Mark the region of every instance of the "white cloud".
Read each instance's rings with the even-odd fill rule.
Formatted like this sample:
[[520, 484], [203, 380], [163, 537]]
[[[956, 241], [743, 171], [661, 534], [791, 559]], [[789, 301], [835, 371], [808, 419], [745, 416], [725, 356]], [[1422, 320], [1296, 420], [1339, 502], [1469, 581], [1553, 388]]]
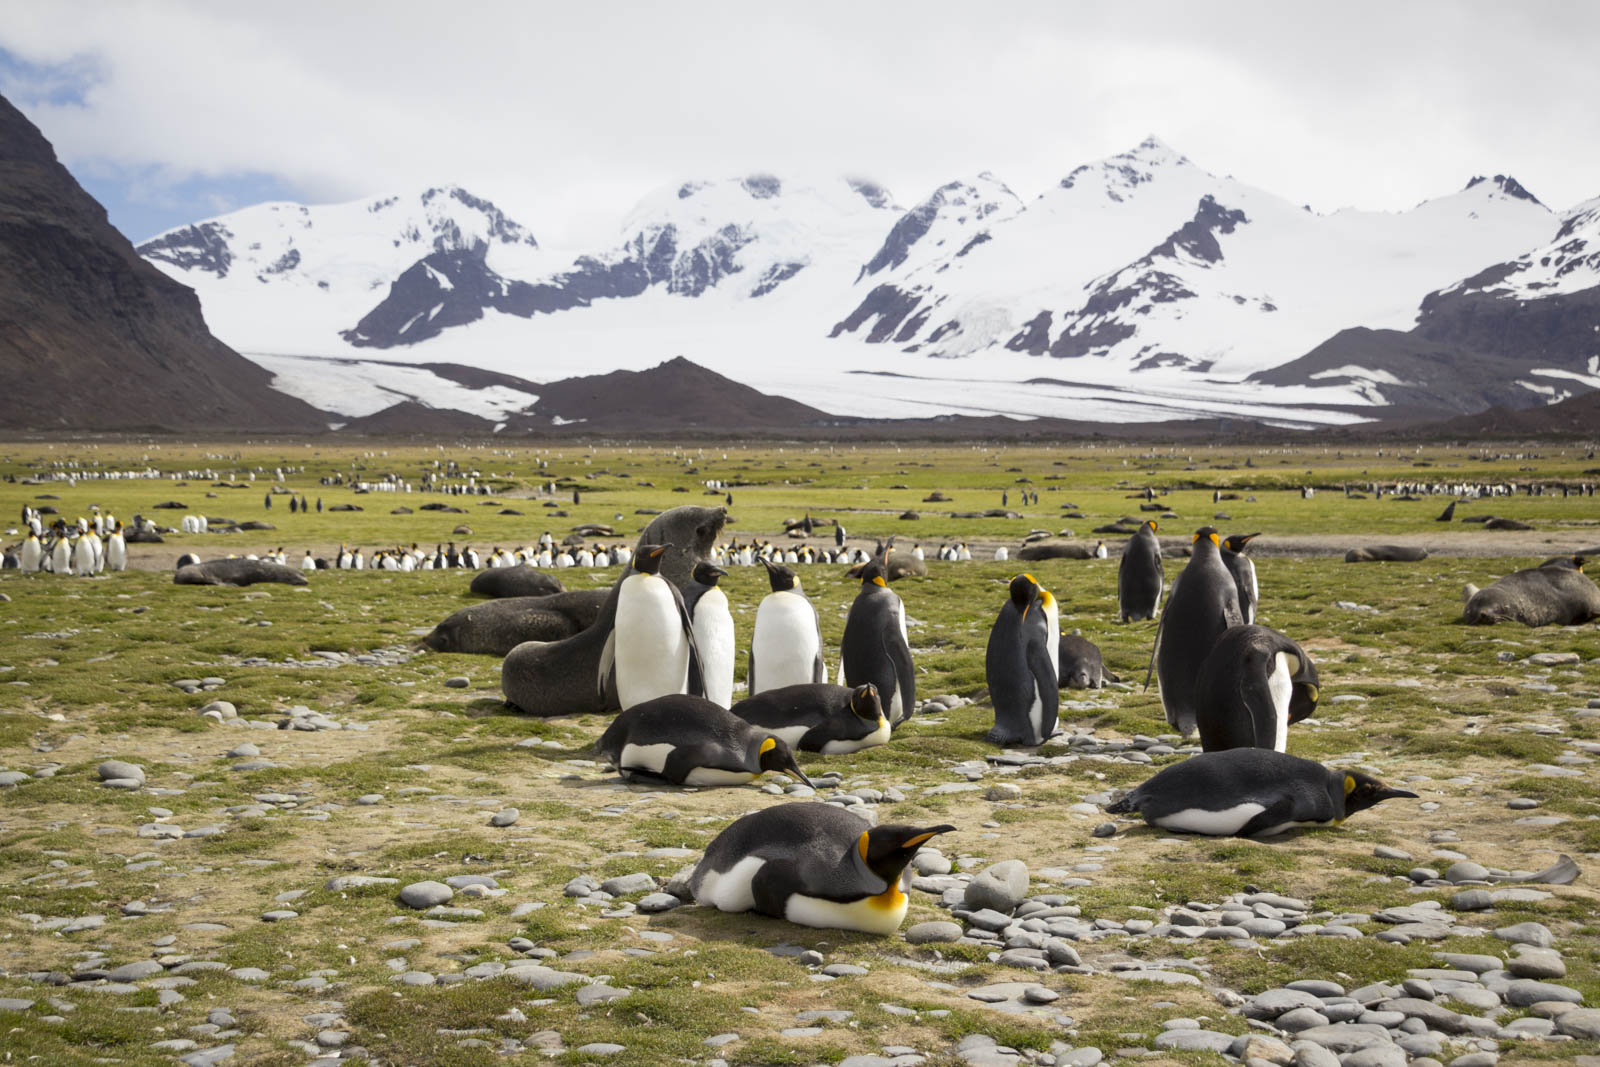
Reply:
[[1600, 193], [1600, 83], [1589, 47], [1600, 29], [1600, 5], [1581, 3], [1116, 4], [1014, 3], [986, 7], [943, 0], [846, 4], [455, 2], [217, 4], [190, 0], [144, 3], [0, 0], [0, 46], [35, 64], [74, 63], [98, 73], [82, 105], [23, 103], [70, 166], [108, 163], [174, 179], [252, 172], [276, 175], [318, 199], [337, 199], [454, 180], [494, 197], [546, 239], [617, 219], [637, 197], [661, 182], [763, 169], [870, 173], [908, 204], [947, 179], [989, 169], [1029, 198], [1077, 164], [1125, 149], [1153, 131], [1200, 164], [1325, 210], [1348, 204], [1397, 209], [1458, 188], [1475, 173], [1510, 172], [1557, 209]]

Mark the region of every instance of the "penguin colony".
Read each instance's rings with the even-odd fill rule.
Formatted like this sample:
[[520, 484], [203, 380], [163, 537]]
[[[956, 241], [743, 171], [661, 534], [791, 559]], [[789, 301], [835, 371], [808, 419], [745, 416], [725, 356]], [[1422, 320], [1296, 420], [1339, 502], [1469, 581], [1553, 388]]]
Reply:
[[[844, 753], [886, 743], [915, 710], [915, 670], [902, 599], [889, 588], [891, 546], [848, 548], [838, 526], [835, 549], [733, 541], [714, 546], [682, 587], [658, 573], [666, 545], [557, 545], [547, 532], [535, 545], [480, 554], [468, 546], [396, 547], [371, 554], [342, 545], [330, 562], [306, 552], [299, 568], [365, 570], [621, 567], [615, 619], [594, 684], [617, 714], [595, 748], [626, 780], [691, 787], [744, 785], [771, 771], [808, 784], [796, 752]], [[1255, 622], [1261, 589], [1247, 548], [1258, 532], [1222, 538], [1211, 526], [1195, 531], [1190, 559], [1168, 589], [1154, 521], [1146, 521], [1125, 544], [1118, 575], [1119, 614], [1124, 623], [1158, 619], [1151, 659], [1167, 721], [1185, 735], [1198, 734], [1204, 753], [1168, 766], [1106, 807], [1166, 830], [1214, 835], [1271, 836], [1295, 827], [1333, 824], [1381, 802], [1417, 794], [1289, 755], [1289, 727], [1313, 714], [1320, 696], [1315, 664], [1292, 638]], [[870, 826], [836, 805], [789, 802], [743, 817], [717, 836], [691, 877], [698, 902], [726, 911], [753, 911], [803, 924], [885, 934], [897, 929], [906, 912], [905, 872], [918, 847], [955, 826]], [[1032, 574], [1012, 577], [989, 635], [984, 668], [996, 720], [990, 741], [1037, 747], [1057, 732], [1061, 687], [1105, 685], [1107, 676], [1092, 643], [1060, 632], [1058, 601]], [[127, 566], [122, 526], [109, 515], [43, 527], [40, 514], [26, 507], [17, 567], [25, 571], [85, 575]], [[817, 612], [795, 567], [828, 563], [850, 564], [861, 584], [846, 618], [836, 685], [828, 684]], [[769, 580], [748, 645], [748, 697], [735, 702], [733, 676], [739, 645], [729, 602], [718, 581], [734, 566], [763, 566]], [[959, 541], [936, 550], [940, 560], [971, 560], [971, 549]], [[1581, 572], [1583, 559], [1546, 561], [1546, 569]], [[204, 516], [187, 516], [184, 531], [207, 532]], [[261, 558], [286, 565], [282, 548]], [[1457, 485], [1451, 491], [1470, 500], [1476, 492]], [[403, 491], [393, 483], [369, 491]], [[920, 545], [906, 555], [923, 560]]]

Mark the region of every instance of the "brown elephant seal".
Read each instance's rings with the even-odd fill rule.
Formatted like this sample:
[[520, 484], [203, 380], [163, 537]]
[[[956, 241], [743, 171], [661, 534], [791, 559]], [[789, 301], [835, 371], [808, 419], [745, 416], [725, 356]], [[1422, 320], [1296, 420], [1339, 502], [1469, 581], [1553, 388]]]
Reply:
[[487, 569], [474, 576], [469, 588], [472, 593], [497, 598], [526, 597], [538, 597], [565, 592], [565, 587], [561, 581], [549, 572], [524, 564], [519, 564], [515, 566]]
[[1424, 548], [1399, 545], [1376, 545], [1352, 548], [1345, 554], [1344, 563], [1382, 561], [1415, 562], [1427, 559], [1430, 553]]
[[181, 566], [175, 571], [174, 584], [185, 585], [213, 585], [246, 586], [258, 583], [279, 583], [304, 587], [309, 582], [299, 570], [272, 562], [242, 558], [228, 558]]
[[[510, 650], [502, 664], [502, 688], [507, 704], [531, 715], [548, 716], [615, 711], [618, 705], [601, 692], [599, 671], [602, 653], [613, 628], [621, 580], [637, 572], [629, 565], [609, 591], [594, 624], [568, 638], [551, 642], [527, 641]], [[679, 506], [656, 517], [643, 532], [637, 545], [669, 545], [658, 572], [684, 591], [690, 584], [695, 565], [707, 559], [727, 519], [725, 507]]]
[[524, 641], [557, 641], [573, 636], [593, 625], [610, 594], [609, 588], [566, 591], [547, 595], [503, 597], [469, 606], [452, 613], [421, 639], [421, 644], [436, 652], [505, 655]]
[[1059, 640], [1059, 661], [1058, 678], [1059, 688], [1104, 688], [1107, 681], [1119, 681], [1116, 677], [1105, 669], [1101, 651], [1094, 643], [1076, 634], [1061, 634]]
[[1021, 561], [1038, 561], [1056, 559], [1074, 559], [1085, 560], [1095, 558], [1095, 546], [1079, 543], [1063, 542], [1029, 544], [1018, 551], [1017, 558]]
[[[891, 553], [885, 565], [886, 581], [893, 582], [906, 577], [928, 577], [928, 571], [926, 562], [906, 554], [896, 552]], [[866, 561], [852, 565], [846, 572], [846, 578], [860, 579], [863, 570], [867, 565]]]
[[1464, 591], [1464, 621], [1469, 624], [1491, 624], [1503, 621], [1520, 622], [1528, 626], [1567, 625], [1582, 623], [1600, 617], [1600, 589], [1582, 570], [1586, 556], [1552, 558], [1536, 567], [1517, 571], [1480, 590], [1469, 584]]

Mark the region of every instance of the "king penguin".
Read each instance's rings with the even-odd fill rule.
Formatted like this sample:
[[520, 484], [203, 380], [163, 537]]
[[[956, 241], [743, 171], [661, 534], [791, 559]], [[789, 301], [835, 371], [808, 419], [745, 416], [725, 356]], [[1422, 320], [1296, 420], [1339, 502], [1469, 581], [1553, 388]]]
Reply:
[[706, 698], [724, 708], [731, 707], [732, 700], [735, 651], [736, 647], [734, 625], [726, 595], [718, 586], [719, 579], [728, 572], [713, 564], [703, 561], [696, 565], [692, 573], [692, 579], [684, 593], [685, 606], [691, 620], [697, 648], [701, 656]]
[[80, 533], [73, 544], [72, 561], [72, 568], [74, 573], [80, 576], [89, 576], [94, 573], [96, 556], [94, 549], [95, 534], [87, 533]]
[[1263, 626], [1245, 625], [1230, 628], [1220, 637], [1202, 665], [1195, 686], [1196, 723], [1203, 749], [1208, 752], [1243, 747], [1268, 748], [1285, 753], [1289, 726], [1313, 715], [1319, 699], [1318, 675], [1312, 660], [1297, 643], [1279, 632]]
[[115, 522], [113, 526], [106, 545], [105, 562], [107, 567], [111, 570], [117, 572], [125, 571], [127, 563], [126, 543], [121, 522]]
[[662, 558], [671, 545], [642, 545], [634, 563], [635, 572], [623, 578], [619, 587], [615, 624], [602, 651], [598, 680], [601, 694], [625, 710], [655, 697], [686, 693], [702, 695], [701, 667], [690, 620], [681, 591], [659, 573]]
[[22, 546], [20, 553], [20, 570], [24, 573], [38, 573], [42, 569], [45, 557], [43, 546], [37, 534], [30, 531]]
[[886, 936], [898, 929], [908, 909], [905, 870], [918, 848], [935, 836], [955, 830], [950, 824], [922, 828], [900, 824], [873, 826], [838, 805], [814, 802], [795, 802], [766, 808], [737, 819], [712, 841], [689, 879], [697, 903], [727, 912], [755, 912], [812, 927], [848, 929]]
[[1390, 787], [1366, 774], [1326, 767], [1316, 762], [1261, 748], [1239, 748], [1199, 754], [1167, 767], [1105, 808], [1111, 814], [1139, 813], [1147, 823], [1168, 830], [1216, 836], [1267, 837], [1295, 827], [1335, 824], [1386, 799], [1418, 797], [1416, 793]]
[[1051, 633], [1051, 625], [1043, 598], [1048, 596], [1031, 574], [1019, 574], [1010, 581], [1008, 602], [1002, 607], [990, 633], [985, 656], [986, 678], [995, 712], [995, 725], [986, 737], [997, 744], [1040, 745], [1054, 733], [1057, 723], [1059, 700], [1057, 655], [1051, 655], [1058, 636]]
[[820, 630], [815, 608], [802, 591], [800, 582], [791, 568], [762, 557], [760, 561], [767, 569], [771, 591], [758, 606], [749, 657], [748, 686], [751, 695], [788, 685], [825, 682], [825, 677]]
[[595, 746], [595, 752], [609, 761], [625, 779], [693, 786], [720, 786], [746, 784], [768, 770], [782, 773], [805, 785], [811, 784], [796, 762], [793, 751], [785, 741], [701, 697], [675, 694], [644, 701], [618, 714]]
[[1230, 535], [1221, 543], [1221, 556], [1225, 566], [1233, 577], [1237, 588], [1242, 621], [1246, 624], [1254, 624], [1259, 595], [1256, 571], [1253, 561], [1245, 555], [1250, 541], [1259, 536], [1259, 532], [1247, 535]]
[[890, 548], [883, 558], [871, 560], [861, 570], [862, 585], [849, 610], [841, 641], [842, 684], [852, 687], [869, 683], [875, 685], [891, 725], [897, 725], [911, 717], [915, 710], [915, 672], [907, 635], [903, 602], [888, 586], [886, 559]]
[[1186, 737], [1196, 730], [1194, 687], [1201, 666], [1225, 629], [1242, 624], [1236, 584], [1221, 559], [1218, 532], [1210, 526], [1199, 529], [1194, 536], [1192, 557], [1176, 579], [1158, 627], [1153, 658], [1166, 720]]
[[1146, 520], [1124, 546], [1118, 572], [1118, 599], [1122, 622], [1156, 618], [1159, 611], [1165, 579], [1159, 542], [1155, 535], [1157, 525], [1154, 520]]

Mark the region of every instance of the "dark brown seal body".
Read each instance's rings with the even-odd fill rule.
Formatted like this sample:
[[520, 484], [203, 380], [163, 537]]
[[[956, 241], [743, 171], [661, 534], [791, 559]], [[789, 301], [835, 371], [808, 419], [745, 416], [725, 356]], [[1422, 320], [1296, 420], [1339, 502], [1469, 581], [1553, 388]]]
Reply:
[[451, 614], [420, 642], [435, 652], [505, 655], [524, 641], [555, 641], [570, 637], [594, 624], [611, 591], [602, 589], [563, 592], [542, 596], [505, 597], [469, 606]]
[[470, 592], [496, 598], [547, 596], [565, 591], [563, 583], [551, 573], [525, 564], [509, 567], [489, 568], [476, 575], [470, 585]]
[[[631, 565], [622, 571], [609, 593], [593, 625], [566, 639], [550, 642], [528, 641], [510, 650], [502, 666], [502, 690], [508, 704], [528, 714], [547, 716], [614, 711], [618, 706], [603, 695], [599, 682], [599, 667], [604, 647], [613, 630], [620, 582], [635, 572]], [[657, 516], [643, 532], [638, 544], [671, 545], [662, 560], [659, 573], [683, 590], [691, 584], [694, 566], [707, 558], [727, 518], [726, 507], [680, 506]]]
[[1520, 622], [1528, 626], [1571, 625], [1600, 617], [1600, 588], [1581, 570], [1586, 557], [1555, 557], [1536, 567], [1518, 571], [1479, 591], [1469, 585], [1463, 619], [1469, 624], [1491, 624], [1503, 621]]
[[246, 586], [258, 583], [271, 582], [300, 586], [308, 585], [308, 581], [300, 571], [272, 562], [242, 558], [228, 558], [179, 567], [175, 573], [174, 584], [187, 585], [215, 585]]

